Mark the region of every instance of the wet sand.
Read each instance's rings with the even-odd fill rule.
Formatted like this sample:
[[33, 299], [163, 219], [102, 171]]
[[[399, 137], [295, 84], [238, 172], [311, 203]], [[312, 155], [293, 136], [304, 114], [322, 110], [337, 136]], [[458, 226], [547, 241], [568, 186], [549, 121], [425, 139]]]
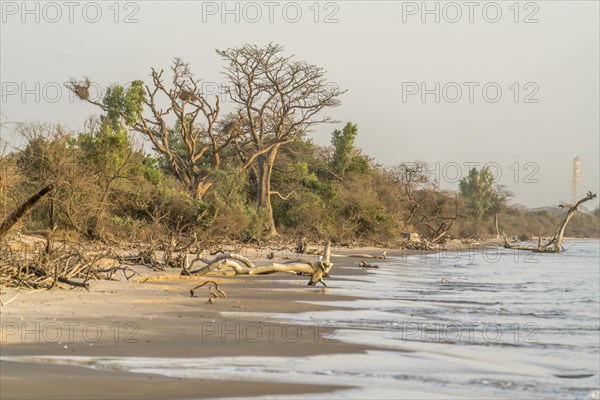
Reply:
[[0, 392], [1, 399], [170, 399], [183, 399], [233, 397], [280, 394], [321, 393], [340, 388], [335, 386], [311, 385], [302, 385], [275, 383], [204, 380], [171, 378], [155, 375], [114, 371], [95, 370], [76, 366], [68, 366], [33, 364], [17, 362], [0, 362], [0, 368], [2, 372], [2, 381]]

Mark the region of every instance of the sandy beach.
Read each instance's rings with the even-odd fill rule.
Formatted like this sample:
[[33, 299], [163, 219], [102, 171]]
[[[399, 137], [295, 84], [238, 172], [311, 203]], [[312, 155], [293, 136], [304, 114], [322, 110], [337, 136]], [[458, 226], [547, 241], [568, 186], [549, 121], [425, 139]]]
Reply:
[[[120, 398], [203, 398], [328, 392], [342, 387], [306, 384], [261, 383], [169, 378], [161, 376], [60, 365], [19, 363], [5, 360], [13, 356], [180, 357], [268, 356], [301, 357], [315, 355], [349, 353], [364, 353], [370, 347], [343, 343], [329, 338], [332, 332], [325, 326], [317, 328], [247, 318], [245, 313], [287, 313], [326, 310], [335, 310], [335, 307], [302, 303], [298, 301], [340, 301], [353, 299], [347, 296], [337, 296], [334, 288], [306, 287], [307, 278], [280, 274], [256, 277], [179, 277], [180, 269], [154, 273], [144, 267], [133, 267], [144, 278], [150, 278], [144, 283], [133, 283], [121, 277], [121, 281], [97, 281], [89, 292], [82, 290], [59, 290], [35, 292], [20, 291], [19, 297], [0, 310], [1, 322], [1, 397], [5, 399], [22, 398], [71, 398], [75, 399]], [[209, 280], [215, 280], [228, 295], [227, 299], [219, 299], [213, 304], [207, 303], [208, 291], [204, 287], [196, 290], [197, 297], [190, 297], [190, 288]], [[334, 262], [347, 267], [340, 267], [334, 273], [359, 277], [365, 273], [356, 266], [358, 258], [337, 257]], [[9, 299], [18, 292], [9, 288], [2, 298]], [[362, 249], [355, 252], [380, 254], [382, 250]], [[220, 314], [225, 311], [229, 312], [227, 318]], [[238, 318], [232, 317], [231, 312], [237, 313]]]
[[[597, 395], [597, 368], [593, 351], [596, 338], [592, 309], [569, 304], [598, 304], [590, 289], [598, 278], [585, 261], [576, 272], [564, 272], [560, 266], [584, 253], [596, 258], [596, 242], [580, 241], [560, 260], [548, 255], [530, 258], [488, 244], [455, 245], [450, 252], [387, 250], [387, 259], [366, 258], [359, 255], [381, 256], [383, 248], [335, 249], [332, 258], [335, 265], [326, 281], [328, 287], [306, 285], [308, 277], [281, 273], [261, 276], [233, 276], [219, 271], [203, 277], [181, 277], [179, 268], [156, 272], [141, 266], [131, 267], [140, 274], [128, 281], [120, 274], [118, 281], [97, 281], [88, 292], [79, 288], [25, 292], [0, 309], [0, 398], [5, 399], [161, 399], [277, 397], [294, 398], [505, 398], [511, 396], [546, 399], [552, 392], [580, 398]], [[214, 280], [227, 295], [210, 304], [207, 286], [195, 290], [192, 298], [190, 289], [208, 280]], [[258, 265], [270, 262], [260, 253], [245, 252]], [[566, 309], [557, 308], [554, 295], [559, 289]], [[379, 269], [359, 268], [361, 259], [379, 265]], [[16, 290], [6, 288], [2, 301], [15, 297]], [[564, 318], [574, 318], [569, 326], [562, 327]], [[522, 307], [533, 295], [537, 303]], [[548, 268], [556, 278], [546, 282]], [[587, 273], [591, 277], [585, 282], [580, 281]], [[316, 257], [304, 255], [305, 261]]]

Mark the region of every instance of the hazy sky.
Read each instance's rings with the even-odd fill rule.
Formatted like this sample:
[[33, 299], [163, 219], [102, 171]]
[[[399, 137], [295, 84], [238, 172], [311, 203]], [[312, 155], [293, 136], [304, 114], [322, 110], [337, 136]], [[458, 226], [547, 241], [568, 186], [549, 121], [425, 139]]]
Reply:
[[[150, 67], [168, 68], [173, 57], [183, 57], [210, 91], [221, 82], [222, 62], [213, 50], [251, 43], [262, 45], [272, 41], [285, 45], [288, 53], [325, 68], [331, 81], [347, 90], [341, 106], [327, 112], [341, 124], [319, 128], [312, 136], [318, 143], [329, 144], [330, 132], [349, 120], [359, 125], [358, 146], [385, 166], [418, 160], [431, 164], [431, 176], [440, 179], [442, 187], [456, 189], [458, 179], [466, 174], [470, 162], [488, 163], [502, 174], [498, 179], [515, 193], [515, 202], [534, 207], [571, 200], [572, 157], [582, 157], [581, 192], [599, 190], [600, 115], [599, 5], [598, 1], [472, 2], [341, 1], [333, 2], [203, 2], [199, 1], [71, 2], [20, 2], [2, 1], [1, 50], [2, 115], [4, 120], [59, 122], [77, 130], [88, 115], [98, 112], [92, 107], [72, 99], [62, 85], [68, 78], [87, 76], [100, 85], [148, 78]], [[17, 145], [21, 142], [5, 127], [0, 138]]]

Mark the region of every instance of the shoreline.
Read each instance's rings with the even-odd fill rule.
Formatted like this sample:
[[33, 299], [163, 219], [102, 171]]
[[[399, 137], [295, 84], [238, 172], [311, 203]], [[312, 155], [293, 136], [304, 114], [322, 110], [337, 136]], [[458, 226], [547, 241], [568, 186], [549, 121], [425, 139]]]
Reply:
[[[0, 398], [74, 398], [83, 399], [106, 398], [202, 398], [321, 393], [342, 389], [346, 386], [248, 381], [234, 382], [224, 380], [171, 378], [159, 375], [94, 369], [80, 366], [23, 363], [11, 361], [12, 357], [36, 356], [147, 357], [227, 357], [236, 356], [297, 357], [332, 354], [361, 354], [376, 347], [350, 344], [327, 339], [328, 327], [309, 327], [247, 317], [244, 313], [291, 313], [341, 309], [337, 307], [311, 304], [303, 301], [334, 301], [355, 300], [360, 298], [336, 295], [334, 288], [306, 287], [307, 278], [281, 274], [251, 277], [179, 277], [179, 269], [155, 272], [140, 266], [132, 268], [145, 277], [154, 278], [142, 284], [125, 281], [98, 281], [87, 291], [58, 290], [35, 292], [21, 291], [19, 297], [0, 310], [0, 371], [1, 381]], [[208, 305], [208, 290], [198, 289], [194, 298], [190, 297], [190, 288], [208, 280], [215, 280], [229, 297]], [[345, 265], [338, 272], [360, 278], [362, 270], [351, 267], [358, 260], [342, 258], [335, 261]], [[9, 288], [4, 296], [12, 297], [16, 291]], [[258, 326], [262, 329], [261, 336], [256, 340]]]
[[[360, 283], [369, 272], [357, 266], [362, 258], [351, 256], [365, 253], [378, 256], [384, 249], [373, 248], [337, 249], [331, 277], [327, 281], [329, 288], [305, 286], [308, 278], [284, 274], [251, 277], [216, 275], [200, 277], [180, 277], [178, 269], [156, 272], [140, 265], [132, 268], [148, 279], [145, 283], [133, 283], [118, 275], [119, 281], [98, 281], [86, 292], [80, 289], [22, 292], [18, 298], [0, 309], [0, 375], [1, 381], [0, 398], [71, 398], [76, 399], [115, 398], [201, 398], [328, 393], [351, 388], [354, 386], [328, 384], [267, 382], [258, 380], [234, 381], [223, 379], [194, 379], [72, 365], [58, 365], [45, 363], [15, 362], [14, 357], [54, 356], [63, 357], [97, 357], [213, 358], [238, 356], [283, 357], [299, 358], [323, 355], [355, 355], [377, 350], [402, 353], [411, 346], [391, 348], [381, 345], [352, 344], [336, 341], [325, 320], [322, 326], [312, 326], [282, 322], [276, 319], [258, 317], [253, 314], [288, 314], [353, 309], [326, 303], [374, 300], [358, 296], [337, 294], [336, 289], [349, 280]], [[208, 280], [215, 280], [228, 296], [209, 305], [206, 287], [196, 290], [196, 297], [190, 297], [190, 288]], [[389, 259], [440, 253], [435, 251], [411, 251], [387, 249]], [[17, 291], [8, 288], [3, 297], [10, 298]], [[385, 260], [363, 258], [370, 262], [384, 264]], [[484, 248], [467, 244], [460, 249]]]

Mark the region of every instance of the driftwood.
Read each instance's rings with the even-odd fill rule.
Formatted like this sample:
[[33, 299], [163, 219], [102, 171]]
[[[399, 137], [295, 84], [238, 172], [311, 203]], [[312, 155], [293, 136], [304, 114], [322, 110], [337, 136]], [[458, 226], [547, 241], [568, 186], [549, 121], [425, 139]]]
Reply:
[[95, 280], [106, 279], [112, 280], [117, 272], [121, 271], [127, 280], [138, 274], [126, 266], [111, 266], [107, 268], [100, 268], [100, 264], [103, 259], [108, 259], [109, 250], [89, 251], [81, 246], [64, 243], [52, 245], [50, 232], [47, 237], [45, 245], [39, 242], [33, 250], [15, 251], [8, 246], [0, 246], [0, 286], [31, 289], [52, 289], [63, 284], [76, 288], [90, 289], [90, 283]]
[[420, 241], [411, 241], [409, 240], [401, 242], [398, 247], [408, 250], [423, 250], [428, 251], [437, 249], [436, 245], [431, 243], [425, 239], [421, 239]]
[[552, 238], [547, 243], [542, 243], [542, 238], [539, 236], [537, 246], [529, 246], [513, 245], [509, 244], [505, 235], [504, 238], [504, 247], [509, 249], [530, 251], [544, 253], [560, 253], [562, 249], [562, 242], [564, 233], [567, 225], [577, 211], [579, 206], [584, 203], [597, 197], [598, 196], [590, 191], [589, 190], [586, 196], [573, 205], [567, 204], [558, 206], [561, 208], [570, 210], [566, 214], [565, 218]]
[[[194, 290], [208, 284], [209, 293], [209, 297], [208, 302], [210, 304], [214, 303], [217, 298], [227, 298], [227, 294], [223, 290], [219, 289], [218, 284], [211, 280], [209, 280], [191, 289], [190, 292], [191, 297], [197, 297], [194, 292]], [[211, 284], [214, 285], [214, 289], [210, 287]]]
[[0, 240], [4, 237], [7, 232], [20, 220], [47, 194], [53, 189], [53, 185], [50, 184], [45, 187], [33, 195], [27, 200], [23, 203], [7, 217], [0, 225]]
[[137, 255], [129, 255], [123, 256], [119, 255], [115, 255], [115, 259], [123, 264], [138, 265], [142, 265], [156, 271], [161, 271], [166, 269], [165, 263], [158, 260], [155, 254], [155, 250], [156, 249], [152, 248], [148, 250], [139, 250]]
[[[211, 260], [197, 257], [187, 266], [182, 270], [182, 275], [203, 275], [216, 270], [232, 269], [236, 275], [262, 275], [282, 272], [296, 274], [306, 274], [312, 276], [307, 284], [313, 286], [320, 282], [323, 286], [327, 286], [322, 279], [329, 273], [334, 264], [330, 262], [331, 248], [330, 242], [328, 242], [325, 248], [324, 255], [320, 260], [312, 263], [304, 261], [298, 261], [286, 263], [274, 263], [267, 265], [257, 266], [250, 260], [246, 257], [232, 253], [226, 253], [220, 254]], [[207, 265], [195, 270], [191, 269], [198, 261]]]
[[97, 269], [93, 272], [99, 273], [97, 274], [106, 273], [107, 275], [106, 280], [114, 280], [114, 275], [115, 277], [116, 272], [121, 271], [124, 277], [129, 281], [132, 277], [136, 276], [141, 276], [140, 274], [126, 266], [114, 266], [109, 268], [103, 269]]
[[295, 252], [299, 254], [315, 255], [319, 255], [322, 253], [318, 250], [319, 249], [312, 246], [310, 246], [306, 238], [302, 237], [298, 242], [296, 246]]
[[81, 282], [74, 281], [60, 276], [58, 276], [58, 281], [62, 283], [68, 284], [68, 285], [76, 287], [83, 288], [89, 291], [89, 283]]
[[379, 268], [379, 266], [375, 264], [368, 263], [363, 260], [361, 260], [359, 264], [359, 267], [366, 268], [375, 269]]
[[17, 293], [17, 294], [8, 300], [6, 301], [2, 301], [1, 297], [0, 299], [0, 306], [5, 306], [12, 302], [14, 300], [19, 296], [19, 293]]
[[348, 257], [359, 258], [369, 258], [382, 259], [386, 259], [387, 255], [387, 251], [385, 251], [381, 254], [383, 255], [378, 256], [367, 254], [359, 253], [361, 254], [352, 254], [348, 255]]

